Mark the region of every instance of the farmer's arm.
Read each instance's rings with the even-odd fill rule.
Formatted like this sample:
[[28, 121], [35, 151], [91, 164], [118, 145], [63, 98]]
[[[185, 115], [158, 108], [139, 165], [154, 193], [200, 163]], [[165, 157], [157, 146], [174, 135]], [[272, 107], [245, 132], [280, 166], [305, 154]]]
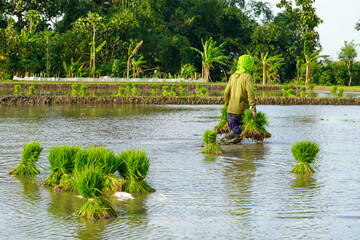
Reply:
[[246, 89], [248, 97], [249, 104], [252, 108], [253, 114], [254, 117], [254, 112], [256, 116], [256, 104], [254, 94], [252, 80], [250, 76], [248, 79], [247, 77], [246, 85]]
[[231, 86], [231, 78], [230, 78], [225, 90], [224, 95], [225, 106], [228, 106], [230, 98]]

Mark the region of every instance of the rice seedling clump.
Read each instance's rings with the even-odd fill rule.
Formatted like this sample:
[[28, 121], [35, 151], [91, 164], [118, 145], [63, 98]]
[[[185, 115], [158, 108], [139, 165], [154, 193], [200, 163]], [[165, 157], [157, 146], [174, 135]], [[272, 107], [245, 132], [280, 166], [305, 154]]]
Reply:
[[125, 151], [124, 149], [118, 156], [119, 162], [120, 160], [120, 165], [118, 169], [121, 175], [125, 179], [125, 183], [123, 187], [123, 191], [131, 193], [144, 193], [156, 191], [145, 181], [150, 164], [149, 158], [147, 157], [146, 152], [139, 150], [131, 150]]
[[39, 171], [35, 165], [38, 160], [39, 157], [41, 152], [42, 152], [43, 148], [41, 148], [39, 142], [35, 141], [25, 144], [23, 151], [22, 157], [19, 165], [11, 170], [10, 169], [9, 174], [20, 175], [35, 175], [39, 174]]
[[205, 144], [205, 146], [202, 150], [201, 153], [211, 154], [216, 155], [222, 155], [224, 151], [223, 150], [220, 145], [221, 144], [216, 143], [217, 133], [216, 131], [212, 130], [206, 130], [203, 136], [203, 140]]
[[246, 109], [243, 115], [242, 123], [243, 123], [241, 135], [241, 139], [242, 138], [252, 139], [258, 141], [262, 141], [266, 138], [270, 138], [272, 136], [271, 135], [264, 127], [268, 125], [268, 121], [264, 113], [260, 112], [257, 113], [257, 118], [253, 118], [252, 116], [252, 112], [250, 109]]
[[291, 171], [291, 172], [295, 173], [304, 174], [309, 174], [314, 173], [314, 168], [316, 168], [316, 156], [319, 151], [320, 150], [319, 145], [312, 141], [299, 141], [301, 142], [297, 142], [293, 145], [291, 150], [294, 157], [297, 162], [298, 162]]
[[86, 166], [80, 171], [75, 171], [75, 184], [76, 190], [80, 193], [83, 198], [83, 203], [78, 213], [81, 216], [90, 219], [102, 219], [117, 216], [116, 212], [110, 204], [105, 198], [103, 191], [106, 185], [106, 180], [103, 173], [102, 169], [97, 166], [91, 164]]
[[229, 131], [227, 119], [227, 107], [225, 107], [221, 109], [221, 119], [218, 125], [213, 128], [215, 129], [212, 129], [218, 133], [216, 134], [221, 134], [228, 133]]

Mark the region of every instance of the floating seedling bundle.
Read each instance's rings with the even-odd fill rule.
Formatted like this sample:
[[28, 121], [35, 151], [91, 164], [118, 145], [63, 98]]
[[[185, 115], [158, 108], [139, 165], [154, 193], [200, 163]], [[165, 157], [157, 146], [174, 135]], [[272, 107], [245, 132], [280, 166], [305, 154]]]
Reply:
[[314, 168], [316, 168], [315, 164], [316, 162], [316, 156], [320, 149], [318, 145], [314, 142], [310, 141], [299, 141], [301, 142], [296, 142], [292, 147], [292, 152], [294, 157], [298, 162], [291, 171], [291, 172], [295, 173], [304, 174], [309, 174], [314, 173]]
[[218, 134], [222, 134], [230, 132], [229, 131], [227, 119], [227, 107], [225, 107], [221, 109], [221, 119], [218, 125], [214, 127], [214, 132], [215, 130]]
[[63, 146], [57, 146], [50, 149], [48, 159], [49, 160], [51, 173], [42, 183], [46, 185], [53, 186], [58, 186], [66, 191], [71, 191], [74, 189], [73, 180], [73, 173], [75, 162], [75, 158], [77, 153], [81, 150], [81, 146], [69, 146], [65, 145]]
[[119, 162], [120, 160], [120, 165], [118, 169], [121, 175], [125, 178], [125, 183], [122, 189], [126, 192], [133, 193], [144, 193], [151, 192], [155, 191], [145, 180], [150, 164], [149, 159], [144, 151], [130, 150], [123, 150], [118, 156]]
[[206, 130], [203, 136], [203, 140], [205, 144], [205, 146], [201, 152], [202, 153], [217, 155], [221, 155], [223, 154], [223, 150], [220, 145], [221, 144], [216, 143], [217, 133], [216, 131], [210, 130]]
[[117, 216], [116, 212], [110, 204], [105, 198], [105, 195], [103, 194], [103, 190], [106, 186], [106, 179], [104, 176], [103, 170], [97, 166], [91, 164], [86, 166], [80, 171], [76, 170], [75, 175], [75, 185], [76, 189], [81, 195], [84, 199], [82, 200], [84, 201], [78, 213], [80, 216], [91, 219], [101, 219], [109, 217]]
[[263, 127], [268, 125], [268, 121], [264, 113], [260, 112], [257, 113], [257, 118], [253, 118], [252, 115], [252, 111], [248, 109], [244, 112], [242, 121], [243, 125], [242, 127], [241, 138], [246, 138], [255, 140], [259, 141], [263, 141], [266, 138], [270, 138], [271, 134], [267, 132], [265, 128]]
[[20, 164], [16, 167], [9, 171], [9, 174], [22, 175], [34, 175], [39, 174], [39, 171], [35, 165], [38, 160], [38, 159], [43, 148], [41, 148], [39, 143], [40, 142], [37, 141], [25, 144]]

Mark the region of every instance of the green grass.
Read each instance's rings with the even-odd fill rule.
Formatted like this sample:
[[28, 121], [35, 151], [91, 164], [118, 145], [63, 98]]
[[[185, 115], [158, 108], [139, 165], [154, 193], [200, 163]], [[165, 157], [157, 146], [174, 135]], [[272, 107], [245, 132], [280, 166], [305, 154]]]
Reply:
[[220, 145], [221, 144], [216, 143], [217, 133], [217, 131], [211, 130], [206, 130], [203, 136], [203, 140], [205, 144], [205, 146], [202, 150], [201, 153], [216, 155], [222, 155], [224, 151], [223, 150]]
[[305, 174], [310, 174], [315, 172], [313, 168], [316, 168], [316, 156], [320, 149], [319, 145], [312, 141], [300, 141], [292, 145], [292, 149], [291, 150], [294, 157], [298, 164], [294, 166], [294, 168], [290, 171], [294, 173]]
[[131, 193], [142, 193], [153, 192], [154, 190], [145, 180], [150, 165], [150, 161], [145, 151], [137, 150], [126, 150], [122, 151], [118, 156], [120, 163], [118, 170], [125, 180], [125, 183], [123, 187], [123, 191]]
[[82, 217], [90, 219], [100, 219], [117, 216], [116, 212], [110, 204], [105, 198], [103, 194], [103, 190], [106, 186], [106, 179], [102, 170], [102, 169], [97, 166], [93, 165], [89, 165], [84, 167], [81, 171], [75, 171], [75, 185], [76, 189], [83, 198], [83, 203], [78, 213]]
[[266, 138], [272, 137], [271, 136], [271, 134], [267, 132], [265, 128], [269, 123], [265, 114], [261, 112], [257, 112], [257, 118], [253, 118], [252, 116], [252, 112], [250, 109], [246, 109], [243, 115], [242, 123], [243, 123], [241, 135], [239, 135], [243, 138], [254, 139], [252, 140], [262, 141]]
[[35, 175], [39, 174], [39, 170], [37, 169], [36, 164], [41, 153], [43, 149], [44, 148], [41, 148], [39, 143], [40, 142], [37, 141], [25, 144], [23, 151], [22, 157], [19, 165], [11, 170], [10, 169], [9, 174], [20, 175]]

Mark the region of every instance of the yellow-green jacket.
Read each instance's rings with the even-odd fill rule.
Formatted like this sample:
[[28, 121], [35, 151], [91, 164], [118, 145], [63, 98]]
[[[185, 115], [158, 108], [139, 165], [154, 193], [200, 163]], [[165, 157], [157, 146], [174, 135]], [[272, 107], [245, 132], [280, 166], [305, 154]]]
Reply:
[[225, 97], [225, 104], [228, 108], [228, 113], [239, 114], [243, 114], [246, 108], [248, 110], [251, 105], [253, 110], [256, 110], [255, 98], [254, 97], [252, 78], [250, 74], [246, 73], [234, 73], [230, 78], [225, 90], [224, 99]]

